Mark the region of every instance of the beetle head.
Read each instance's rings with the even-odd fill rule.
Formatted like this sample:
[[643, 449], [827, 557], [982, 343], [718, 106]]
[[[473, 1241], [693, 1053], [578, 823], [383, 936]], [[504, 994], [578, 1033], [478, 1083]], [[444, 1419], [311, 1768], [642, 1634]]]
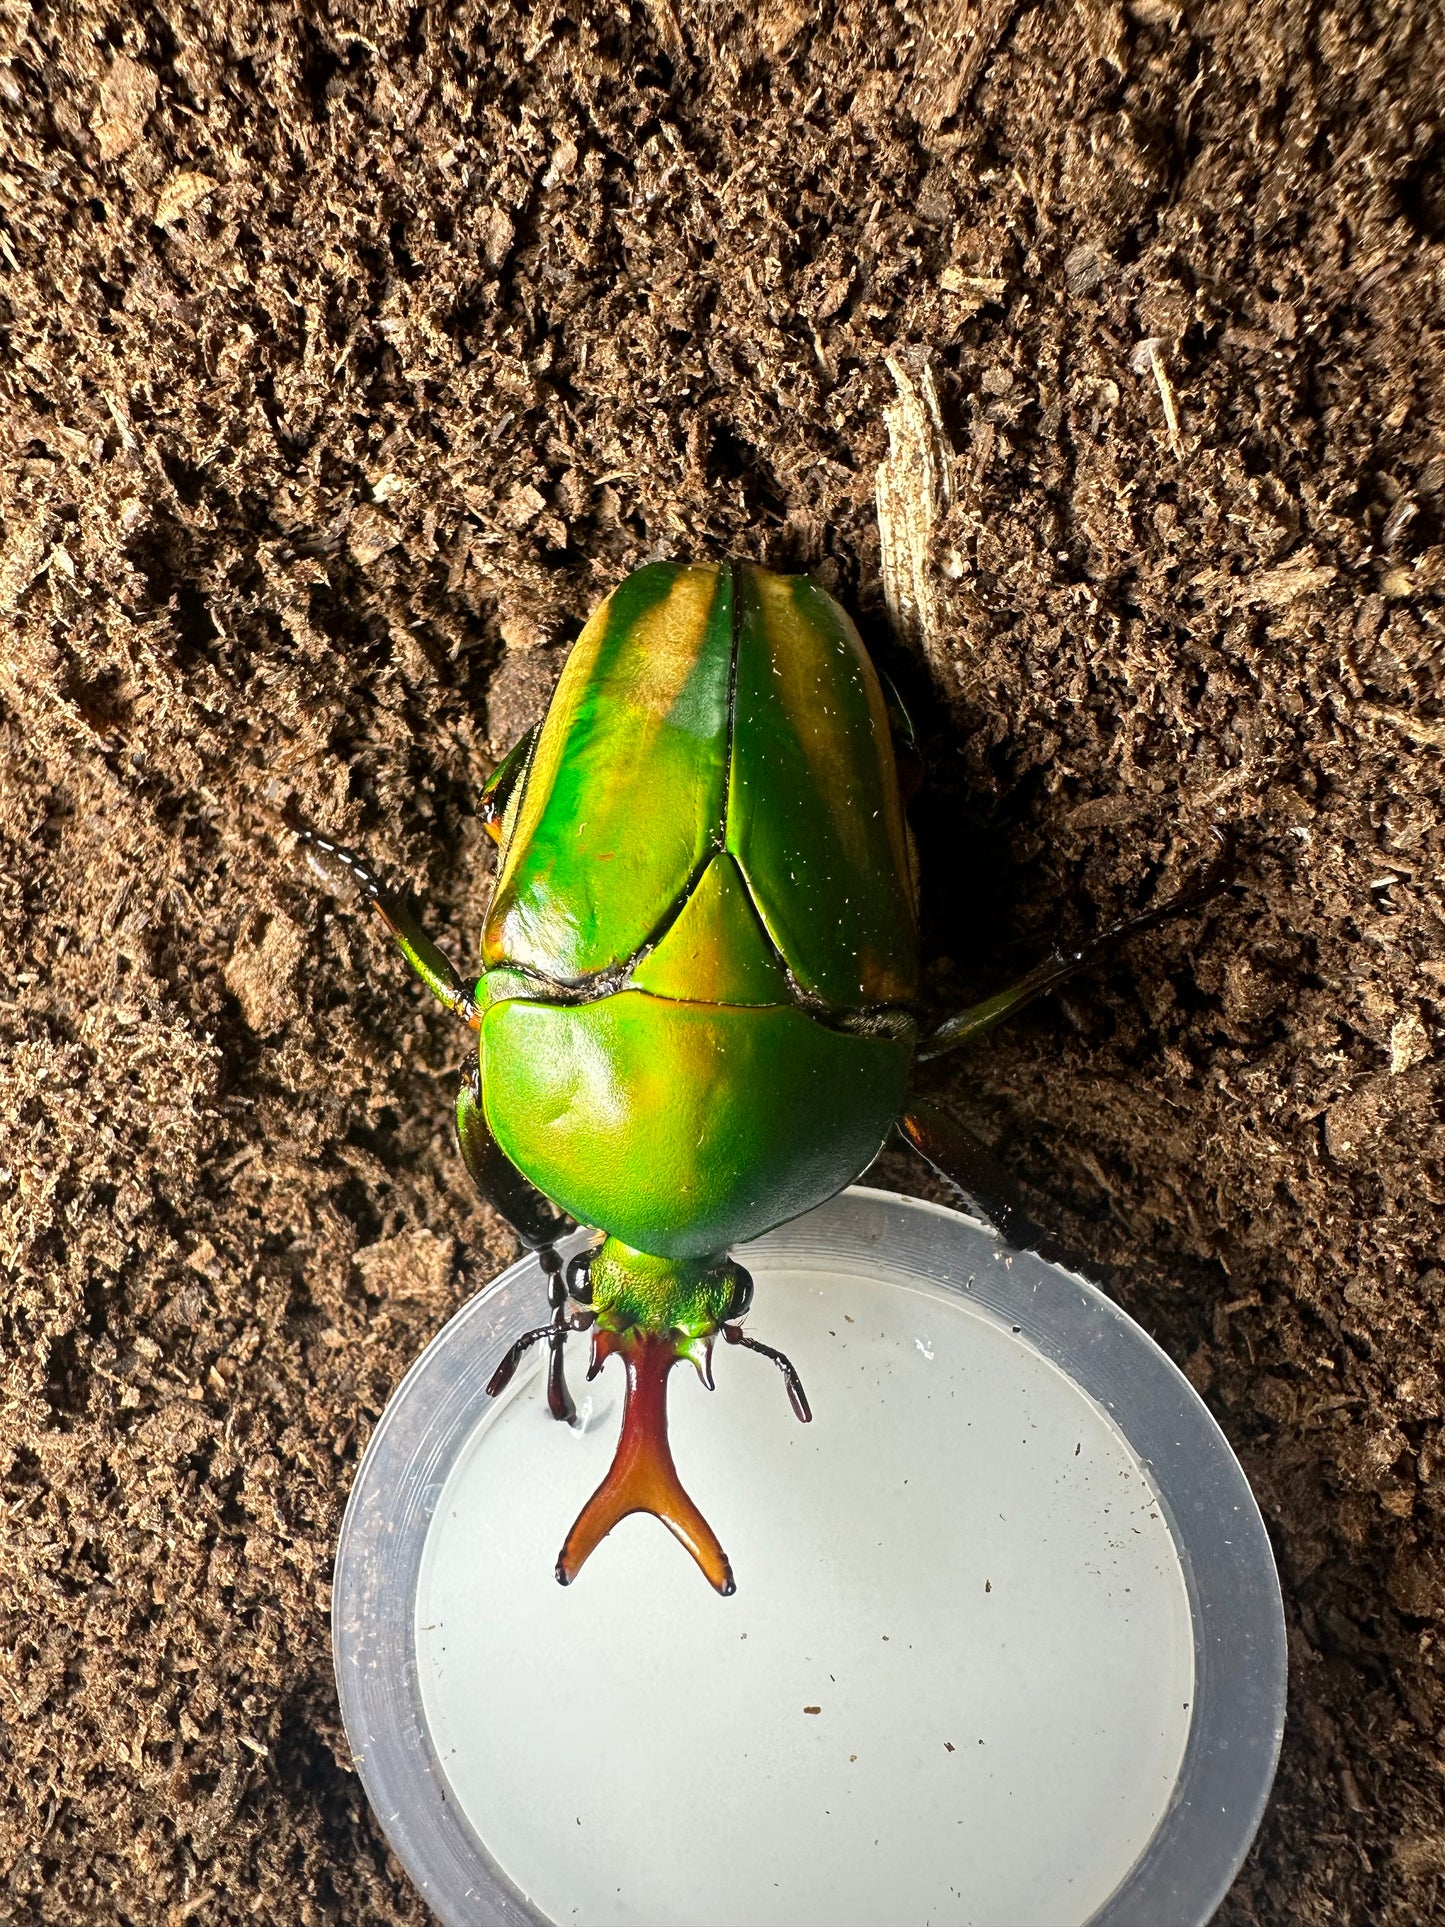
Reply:
[[610, 1236], [591, 1254], [587, 1270], [588, 1302], [592, 1305], [599, 1328], [620, 1333], [635, 1329], [656, 1333], [669, 1332], [688, 1340], [708, 1341], [727, 1318], [740, 1314], [740, 1295], [752, 1285], [746, 1273], [725, 1254], [696, 1257], [666, 1257], [643, 1253]]
[[673, 1366], [684, 1358], [694, 1365], [707, 1388], [712, 1389], [711, 1358], [714, 1338], [726, 1319], [739, 1315], [751, 1297], [751, 1277], [725, 1255], [696, 1258], [656, 1257], [609, 1237], [569, 1273], [569, 1290], [591, 1304], [595, 1320], [589, 1378], [596, 1376], [611, 1355], [621, 1356], [627, 1376], [622, 1428], [612, 1466], [569, 1533], [556, 1566], [559, 1582], [570, 1584], [593, 1549], [623, 1517], [645, 1510], [662, 1520], [694, 1557], [709, 1582], [725, 1596], [735, 1590], [731, 1569], [723, 1548], [680, 1482], [671, 1454], [666, 1417], [667, 1378]]

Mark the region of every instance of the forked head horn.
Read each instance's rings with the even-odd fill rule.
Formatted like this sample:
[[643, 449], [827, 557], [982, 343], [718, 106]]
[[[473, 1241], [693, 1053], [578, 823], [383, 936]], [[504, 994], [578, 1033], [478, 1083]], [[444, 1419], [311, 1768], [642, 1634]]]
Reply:
[[667, 1432], [666, 1402], [668, 1373], [685, 1356], [698, 1365], [707, 1381], [706, 1358], [696, 1356], [698, 1343], [675, 1330], [658, 1331], [632, 1327], [625, 1330], [594, 1330], [590, 1378], [614, 1352], [622, 1356], [627, 1376], [621, 1432], [611, 1467], [570, 1530], [557, 1561], [556, 1576], [561, 1584], [570, 1584], [595, 1548], [617, 1523], [634, 1512], [649, 1512], [661, 1520], [690, 1553], [711, 1585], [725, 1597], [736, 1591], [730, 1562], [715, 1534], [682, 1485], [674, 1465]]

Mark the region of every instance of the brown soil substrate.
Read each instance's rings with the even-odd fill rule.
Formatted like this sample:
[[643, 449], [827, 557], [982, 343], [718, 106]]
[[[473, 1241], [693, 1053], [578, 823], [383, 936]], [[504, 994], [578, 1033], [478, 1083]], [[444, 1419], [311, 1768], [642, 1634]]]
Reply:
[[[814, 566], [854, 610], [921, 708], [934, 780], [916, 807], [929, 899], [929, 1008], [939, 1014], [1003, 983], [1050, 945], [1172, 889], [1233, 825], [1238, 883], [927, 1081], [1014, 1166], [1036, 1213], [1184, 1364], [1245, 1461], [1279, 1552], [1291, 1632], [1292, 1710], [1275, 1801], [1223, 1920], [1414, 1927], [1445, 1907], [1445, 1465], [1440, 1368], [1445, 988], [1439, 663], [1445, 583], [1445, 93], [1437, 0], [1043, 0], [748, 8], [667, 0], [530, 8], [33, 5], [0, 3], [0, 917], [0, 1222], [4, 1307], [0, 1918], [31, 1922], [421, 1922], [349, 1767], [330, 1674], [327, 1579], [342, 1503], [370, 1428], [410, 1359], [513, 1248], [466, 1188], [447, 1117], [462, 1042], [357, 912], [317, 891], [281, 825], [287, 806], [364, 849], [419, 895], [453, 955], [471, 954], [490, 878], [474, 800], [492, 761], [537, 714], [587, 608], [630, 567], [662, 553]], [[923, 659], [885, 638], [873, 494], [894, 387], [886, 358], [934, 374], [960, 464], [940, 542], [941, 619]], [[927, 1190], [894, 1151], [884, 1180]]]

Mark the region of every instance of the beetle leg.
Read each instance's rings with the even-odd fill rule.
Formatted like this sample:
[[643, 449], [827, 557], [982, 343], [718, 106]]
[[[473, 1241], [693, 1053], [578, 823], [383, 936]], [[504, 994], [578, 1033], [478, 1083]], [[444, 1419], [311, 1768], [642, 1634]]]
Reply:
[[550, 1323], [525, 1332], [514, 1341], [486, 1385], [486, 1394], [490, 1397], [497, 1397], [510, 1382], [524, 1353], [535, 1343], [544, 1338], [550, 1338], [554, 1326]]
[[964, 1126], [935, 1105], [917, 1101], [899, 1118], [899, 1129], [919, 1155], [936, 1171], [975, 1202], [1009, 1245], [1020, 1250], [1044, 1251], [1047, 1240], [1029, 1215], [1016, 1181], [980, 1140]]
[[[549, 1345], [559, 1344], [568, 1332], [587, 1330], [593, 1321], [589, 1314], [564, 1315], [560, 1324], [555, 1314], [548, 1324], [534, 1328], [524, 1333], [512, 1344], [484, 1388], [488, 1397], [497, 1397], [511, 1381], [522, 1358], [532, 1345], [544, 1339], [548, 1340]], [[560, 1328], [561, 1338], [557, 1336]]]
[[1072, 950], [1057, 950], [1015, 984], [953, 1016], [924, 1040], [917, 1054], [919, 1061], [927, 1061], [974, 1040], [1025, 1006], [1062, 985], [1122, 941], [1212, 899], [1227, 882], [1232, 868], [1232, 851], [1227, 843], [1222, 855], [1194, 889], [1183, 892], [1161, 906], [1117, 922]]
[[375, 908], [397, 941], [411, 969], [442, 1004], [476, 1028], [481, 1020], [472, 989], [442, 951], [432, 942], [400, 899], [385, 890], [371, 864], [362, 856], [304, 827], [296, 831], [306, 851], [308, 863], [325, 884], [334, 889], [343, 876], [359, 889], [367, 902]]
[[892, 677], [879, 664], [874, 664], [882, 689], [888, 713], [895, 765], [901, 801], [905, 809], [922, 787], [925, 779], [925, 765], [914, 722]]
[[481, 1099], [479, 1067], [474, 1063], [463, 1073], [456, 1104], [456, 1130], [463, 1161], [481, 1198], [509, 1223], [522, 1243], [535, 1253], [547, 1277], [548, 1302], [552, 1315], [549, 1336], [548, 1405], [555, 1418], [571, 1422], [576, 1412], [566, 1388], [563, 1363], [566, 1330], [580, 1328], [570, 1325], [565, 1310], [568, 1293], [555, 1241], [571, 1227], [571, 1221], [555, 1211], [505, 1155], [488, 1126]]
[[[574, 1227], [570, 1218], [554, 1210], [547, 1199], [523, 1175], [500, 1148], [487, 1123], [481, 1099], [479, 1066], [474, 1062], [464, 1070], [456, 1101], [456, 1128], [459, 1147], [469, 1175], [482, 1200], [507, 1220], [522, 1243], [532, 1250], [549, 1253], [558, 1239]], [[560, 1269], [560, 1259], [541, 1259], [549, 1274]]]
[[492, 772], [481, 794], [479, 814], [484, 827], [494, 842], [500, 843], [505, 813], [512, 796], [529, 764], [539, 731], [539, 726], [532, 726]]
[[547, 1390], [548, 1406], [554, 1419], [571, 1423], [576, 1417], [576, 1411], [567, 1387], [564, 1369], [565, 1338], [570, 1325], [566, 1309], [567, 1297], [560, 1258], [553, 1247], [542, 1247], [537, 1255], [547, 1274], [547, 1294], [551, 1312]]
[[810, 1422], [812, 1416], [810, 1406], [799, 1375], [791, 1361], [780, 1351], [747, 1335], [737, 1325], [725, 1324], [720, 1327], [724, 1338], [729, 1344], [742, 1346], [766, 1357], [783, 1373], [793, 1411], [801, 1422]]

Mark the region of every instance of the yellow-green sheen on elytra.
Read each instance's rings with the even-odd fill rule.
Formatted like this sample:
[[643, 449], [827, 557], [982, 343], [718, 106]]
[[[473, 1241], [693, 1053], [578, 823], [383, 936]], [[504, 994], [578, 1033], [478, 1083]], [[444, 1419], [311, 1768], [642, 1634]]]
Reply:
[[[874, 669], [848, 617], [816, 583], [746, 565], [655, 564], [632, 575], [591, 618], [571, 654], [506, 815], [499, 876], [483, 937], [482, 1097], [487, 1121], [501, 1149], [551, 1200], [610, 1235], [595, 1273], [599, 1317], [665, 1330], [709, 1301], [697, 1288], [711, 1258], [828, 1198], [868, 1165], [901, 1109], [914, 1038], [904, 1010], [917, 985], [916, 920], [886, 706]], [[621, 1282], [650, 1253], [646, 1281]]]

